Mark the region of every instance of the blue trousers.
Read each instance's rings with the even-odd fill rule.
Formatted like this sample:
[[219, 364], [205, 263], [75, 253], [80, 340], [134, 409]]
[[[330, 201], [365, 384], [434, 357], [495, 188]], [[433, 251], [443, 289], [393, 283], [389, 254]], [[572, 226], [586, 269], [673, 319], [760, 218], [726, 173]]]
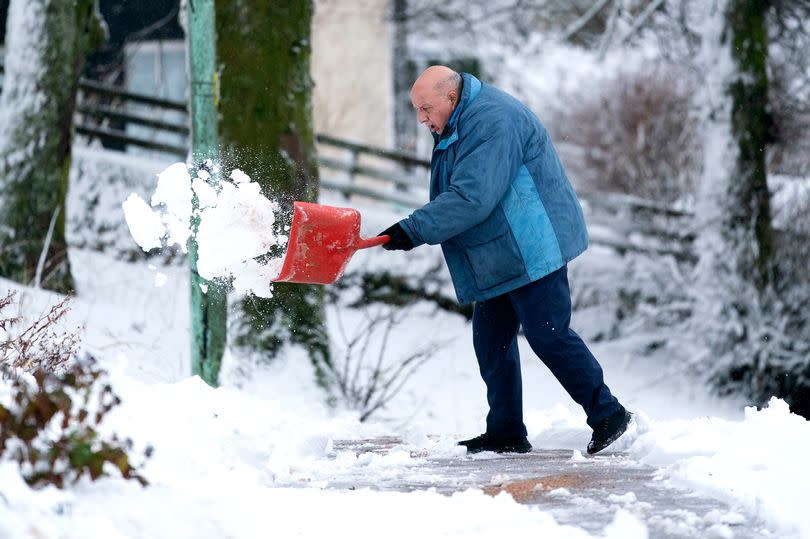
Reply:
[[544, 363], [568, 393], [586, 411], [588, 424], [593, 428], [601, 421], [620, 409], [620, 405], [604, 382], [602, 368], [583, 341], [569, 326], [571, 314], [571, 300], [566, 267], [566, 266], [536, 281], [510, 292], [475, 304], [473, 318], [473, 341], [481, 375], [486, 385], [489, 410], [487, 417], [487, 432], [492, 435], [506, 437], [527, 436], [526, 428], [523, 422], [522, 385], [517, 335], [520, 326], [533, 351]]

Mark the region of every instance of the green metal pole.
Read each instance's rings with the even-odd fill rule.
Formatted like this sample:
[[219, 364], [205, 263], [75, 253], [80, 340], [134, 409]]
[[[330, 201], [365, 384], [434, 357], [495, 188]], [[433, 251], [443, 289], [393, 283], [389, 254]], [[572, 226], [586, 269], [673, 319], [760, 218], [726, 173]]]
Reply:
[[[188, 0], [188, 49], [191, 86], [191, 132], [193, 162], [198, 166], [208, 159], [216, 161], [218, 152], [216, 78], [216, 45], [214, 0]], [[191, 275], [192, 373], [198, 375], [211, 386], [216, 386], [226, 339], [227, 295], [223, 286], [203, 280], [197, 273], [198, 247], [193, 234], [189, 247], [190, 271]], [[199, 217], [192, 218], [192, 227], [195, 233], [199, 223]], [[195, 195], [194, 200], [195, 211], [199, 204]]]

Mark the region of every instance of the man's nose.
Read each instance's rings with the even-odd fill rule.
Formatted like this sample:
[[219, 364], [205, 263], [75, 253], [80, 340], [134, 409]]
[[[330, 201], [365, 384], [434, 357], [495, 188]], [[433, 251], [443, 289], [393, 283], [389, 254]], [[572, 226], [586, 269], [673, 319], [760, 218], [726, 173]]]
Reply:
[[428, 114], [423, 111], [418, 111], [417, 116], [418, 114], [418, 120], [420, 124], [426, 123], [428, 120]]

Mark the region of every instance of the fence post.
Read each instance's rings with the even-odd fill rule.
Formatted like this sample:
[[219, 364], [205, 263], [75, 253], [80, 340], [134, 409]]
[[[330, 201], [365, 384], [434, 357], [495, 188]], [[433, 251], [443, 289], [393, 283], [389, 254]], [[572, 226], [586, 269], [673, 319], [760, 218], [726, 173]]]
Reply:
[[[208, 158], [216, 162], [218, 154], [216, 86], [216, 74], [215, 67], [216, 55], [215, 40], [214, 0], [189, 0], [188, 5], [188, 56], [191, 85], [191, 134], [192, 158], [195, 165], [201, 166]], [[206, 281], [197, 273], [198, 247], [193, 233], [189, 248], [191, 283], [191, 314], [192, 336], [191, 361], [193, 374], [200, 375], [205, 382], [212, 386], [217, 386], [219, 371], [226, 341], [226, 331], [227, 295], [225, 289], [217, 283]], [[199, 217], [193, 216], [192, 227], [195, 234], [199, 223]], [[199, 202], [195, 194], [193, 201], [194, 209], [198, 209]]]
[[[349, 159], [349, 166], [347, 172], [347, 179], [349, 186], [353, 186], [355, 182], [355, 171], [357, 166], [359, 162], [359, 152], [356, 148], [352, 148], [348, 150], [350, 154]], [[351, 195], [350, 191], [346, 191], [343, 193], [346, 200], [350, 199]]]

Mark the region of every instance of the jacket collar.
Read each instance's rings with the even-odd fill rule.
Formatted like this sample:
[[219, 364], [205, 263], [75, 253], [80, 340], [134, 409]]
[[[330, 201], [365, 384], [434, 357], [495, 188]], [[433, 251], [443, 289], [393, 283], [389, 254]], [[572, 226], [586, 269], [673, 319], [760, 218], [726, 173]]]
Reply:
[[482, 83], [475, 77], [467, 73], [461, 73], [462, 85], [461, 96], [451, 116], [446, 125], [444, 132], [440, 135], [433, 134], [434, 140], [434, 149], [439, 149], [443, 150], [458, 139], [457, 130], [459, 118], [463, 112], [472, 102], [476, 97], [481, 89]]

